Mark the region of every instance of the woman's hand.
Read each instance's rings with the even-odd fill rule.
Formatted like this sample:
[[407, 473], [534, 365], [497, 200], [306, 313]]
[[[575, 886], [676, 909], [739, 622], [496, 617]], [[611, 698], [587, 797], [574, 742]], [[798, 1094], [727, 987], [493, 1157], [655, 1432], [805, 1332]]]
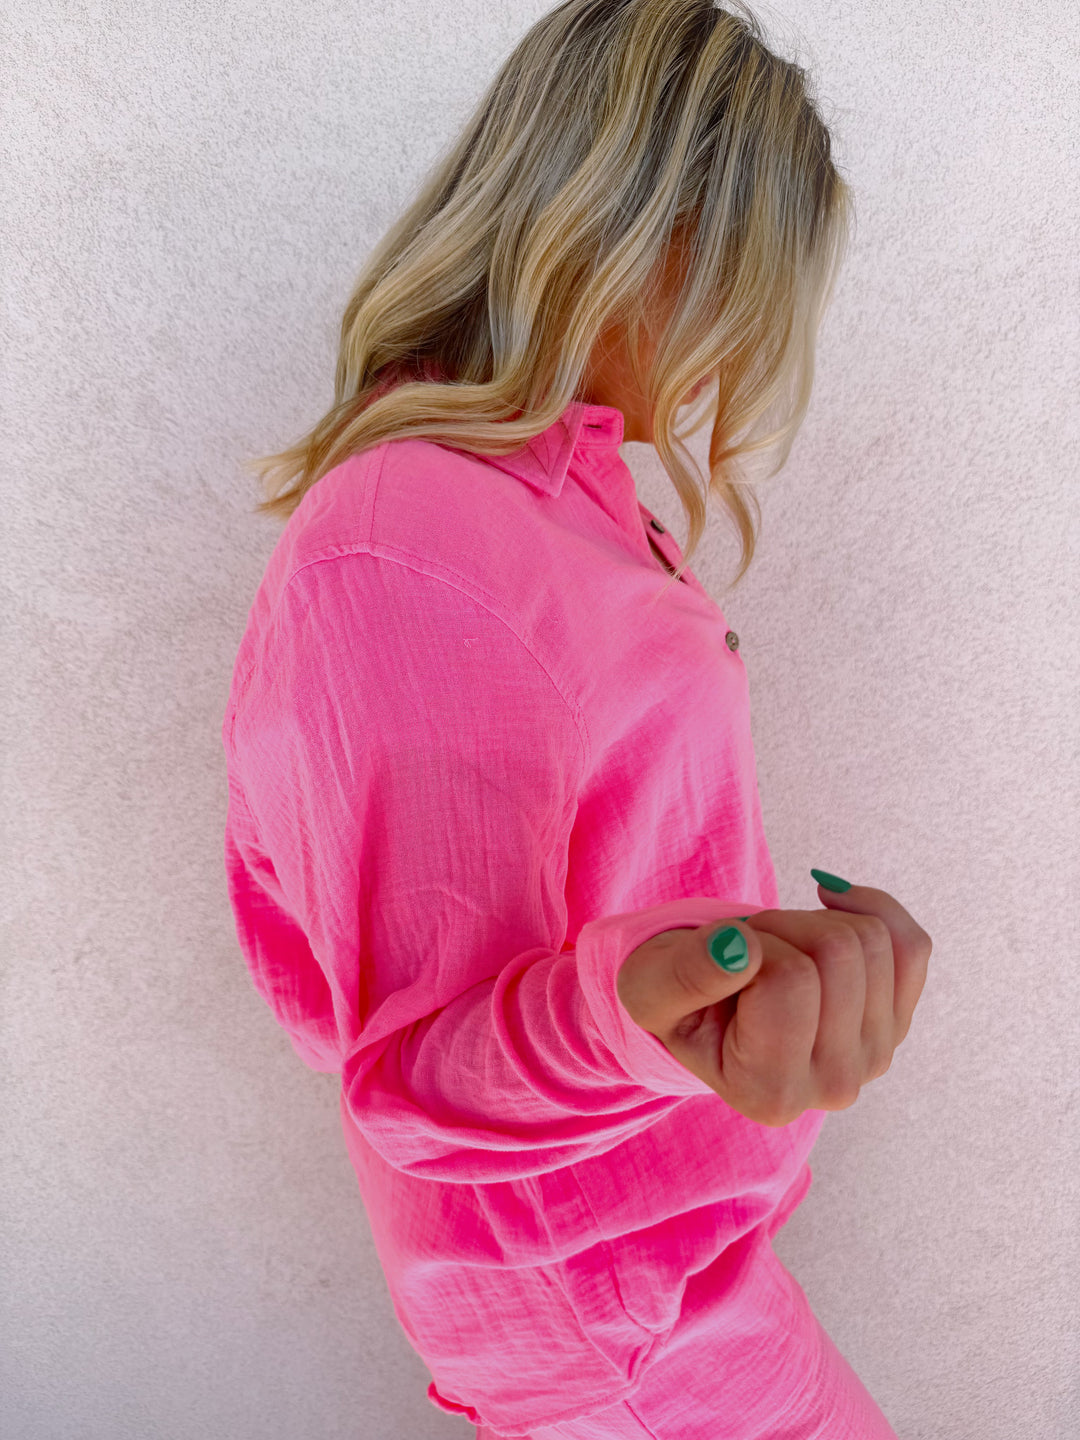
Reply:
[[[624, 961], [617, 978], [618, 997], [633, 1021], [655, 1036], [684, 1067], [703, 1080], [740, 1114], [770, 1127], [787, 1125], [808, 1109], [842, 1110], [855, 1103], [862, 1086], [888, 1071], [895, 1049], [905, 1038], [925, 982], [933, 942], [902, 905], [885, 891], [854, 885], [842, 895], [819, 888], [826, 910], [764, 910], [745, 920], [663, 932], [638, 946]], [[729, 974], [710, 957], [708, 940], [727, 924], [739, 930], [748, 942], [749, 962], [743, 971]]]

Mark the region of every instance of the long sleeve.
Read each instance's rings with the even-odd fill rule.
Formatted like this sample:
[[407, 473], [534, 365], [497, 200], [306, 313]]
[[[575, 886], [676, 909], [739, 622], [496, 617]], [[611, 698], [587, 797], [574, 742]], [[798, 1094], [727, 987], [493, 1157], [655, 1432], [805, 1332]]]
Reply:
[[623, 1011], [614, 988], [618, 968], [632, 948], [662, 930], [749, 912], [738, 897], [679, 897], [648, 910], [598, 917], [584, 925], [569, 948], [564, 894], [570, 840], [588, 753], [579, 717], [515, 628], [463, 590], [413, 564], [365, 551], [346, 551], [298, 569], [278, 595], [225, 726], [231, 783], [226, 859], [238, 930], [256, 984], [308, 1064], [341, 1071], [345, 1103], [365, 1138], [392, 1166], [411, 1175], [455, 1182], [491, 1182], [544, 1172], [610, 1149], [660, 1118], [685, 1096], [712, 1093]]

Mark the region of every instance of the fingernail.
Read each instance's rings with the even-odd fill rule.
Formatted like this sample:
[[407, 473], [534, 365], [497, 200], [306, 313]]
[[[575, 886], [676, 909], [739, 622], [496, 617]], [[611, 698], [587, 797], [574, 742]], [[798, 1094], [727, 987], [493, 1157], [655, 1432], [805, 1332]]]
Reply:
[[827, 890], [839, 893], [843, 893], [851, 888], [851, 884], [845, 880], [818, 869], [811, 868], [810, 872], [817, 882]]
[[717, 930], [710, 938], [708, 944], [709, 953], [717, 964], [729, 972], [739, 972], [747, 968], [749, 961], [748, 946], [745, 936], [735, 927], [730, 926]]

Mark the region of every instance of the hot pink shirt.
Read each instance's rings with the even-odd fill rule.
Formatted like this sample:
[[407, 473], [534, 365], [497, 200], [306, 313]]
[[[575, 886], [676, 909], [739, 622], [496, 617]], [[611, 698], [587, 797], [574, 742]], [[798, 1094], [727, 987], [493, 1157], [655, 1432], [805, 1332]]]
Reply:
[[[237, 934], [255, 985], [309, 1067], [341, 1074], [342, 1125], [397, 1317], [433, 1376], [432, 1403], [511, 1434], [578, 1417], [628, 1395], [682, 1326], [724, 1323], [722, 1287], [704, 1317], [681, 1306], [686, 1284], [748, 1231], [776, 1232], [810, 1186], [808, 1157], [826, 1113], [812, 1110], [782, 1129], [745, 1120], [627, 1016], [614, 986], [624, 957], [652, 934], [779, 905], [759, 804], [744, 659], [719, 607], [690, 572], [650, 608], [667, 579], [646, 538], [677, 564], [679, 547], [641, 504], [619, 451], [624, 420], [617, 408], [573, 403], [548, 430], [508, 459], [469, 454], [430, 441], [396, 440], [346, 460], [310, 489], [283, 530], [249, 613], [222, 728], [230, 790], [224, 853]], [[724, 1438], [739, 1440], [738, 1396]]]

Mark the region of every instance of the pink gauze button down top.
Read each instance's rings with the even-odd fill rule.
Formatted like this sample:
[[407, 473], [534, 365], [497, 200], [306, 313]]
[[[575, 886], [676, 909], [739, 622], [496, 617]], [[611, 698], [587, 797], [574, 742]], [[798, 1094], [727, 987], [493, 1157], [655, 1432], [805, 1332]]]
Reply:
[[[425, 440], [394, 440], [345, 460], [307, 491], [272, 551], [240, 644], [222, 730], [230, 786], [224, 856], [239, 941], [256, 987], [309, 1067], [341, 1074], [341, 1123], [397, 1318], [433, 1376], [431, 1402], [509, 1435], [591, 1413], [633, 1392], [650, 1365], [690, 1325], [739, 1326], [736, 1311], [724, 1318], [724, 1275], [739, 1247], [772, 1236], [806, 1193], [822, 1110], [775, 1129], [745, 1120], [630, 1019], [617, 1000], [616, 973], [627, 953], [650, 936], [779, 905], [757, 792], [746, 668], [719, 607], [690, 572], [650, 606], [667, 579], [647, 536], [674, 565], [682, 558], [668, 531], [652, 527], [619, 450], [624, 420], [617, 408], [573, 402], [556, 423], [509, 458], [477, 455]], [[724, 1440], [739, 1440], [740, 1396], [730, 1395]], [[705, 1310], [683, 1295], [718, 1276]]]

